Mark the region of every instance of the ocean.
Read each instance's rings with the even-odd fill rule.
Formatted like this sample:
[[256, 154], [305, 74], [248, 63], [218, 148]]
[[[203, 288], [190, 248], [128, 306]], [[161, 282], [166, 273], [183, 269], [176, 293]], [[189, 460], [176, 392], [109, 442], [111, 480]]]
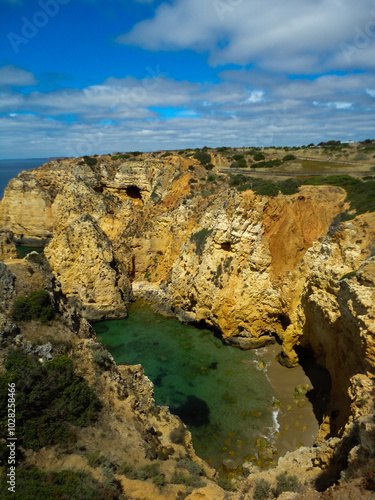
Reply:
[[22, 159], [0, 160], [0, 200], [3, 196], [4, 190], [7, 185], [9, 180], [17, 176], [21, 171], [36, 168], [47, 162], [51, 160], [51, 158], [32, 158], [28, 159]]

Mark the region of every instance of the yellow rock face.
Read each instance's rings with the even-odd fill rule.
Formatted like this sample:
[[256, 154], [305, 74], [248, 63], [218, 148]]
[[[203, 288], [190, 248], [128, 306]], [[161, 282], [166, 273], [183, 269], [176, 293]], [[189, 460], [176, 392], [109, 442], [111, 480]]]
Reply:
[[117, 264], [111, 242], [91, 216], [86, 215], [80, 217], [56, 234], [46, 249], [45, 253], [50, 263], [53, 272], [61, 284], [62, 291], [71, 300], [76, 299], [76, 303], [82, 305], [82, 315], [87, 319], [94, 320], [104, 318], [126, 317], [126, 302], [124, 302], [124, 295], [129, 294], [130, 284], [126, 274], [117, 269]]
[[46, 250], [47, 257], [64, 294], [90, 319], [124, 316], [131, 293], [154, 301], [159, 312], [175, 316], [183, 321], [203, 323], [219, 330], [226, 341], [246, 349], [260, 347], [278, 340], [282, 342], [282, 361], [290, 367], [298, 363], [297, 345], [310, 349], [319, 363], [329, 371], [332, 383], [331, 398], [321, 432], [322, 438], [330, 433], [342, 434], [352, 419], [370, 411], [372, 383], [369, 379], [375, 368], [375, 319], [374, 302], [375, 264], [372, 256], [375, 236], [375, 214], [360, 215], [350, 222], [337, 223], [337, 216], [348, 208], [345, 190], [330, 186], [303, 186], [296, 195], [271, 197], [257, 196], [250, 190], [241, 193], [231, 188], [225, 179], [218, 184], [206, 182], [207, 172], [193, 160], [174, 156], [164, 160], [150, 154], [119, 164], [113, 162], [109, 156], [99, 157], [96, 166], [82, 165], [75, 159], [52, 162], [30, 172], [22, 173], [10, 183], [0, 204], [0, 230], [12, 230], [17, 240], [53, 238]]

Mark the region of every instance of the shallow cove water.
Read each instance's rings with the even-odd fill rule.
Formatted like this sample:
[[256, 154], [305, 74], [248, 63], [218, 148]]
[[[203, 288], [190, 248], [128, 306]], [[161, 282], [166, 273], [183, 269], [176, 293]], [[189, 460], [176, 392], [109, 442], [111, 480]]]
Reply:
[[180, 416], [191, 432], [195, 449], [198, 454], [219, 469], [224, 459], [237, 458], [240, 462], [250, 455], [255, 453], [254, 445], [258, 436], [271, 436], [275, 419], [272, 388], [265, 374], [257, 368], [258, 360], [256, 353], [227, 346], [209, 331], [199, 329], [179, 323], [176, 319], [155, 315], [148, 305], [138, 302], [129, 307], [129, 317], [123, 320], [113, 320], [96, 323], [92, 326], [119, 364], [141, 364], [146, 374], [154, 384], [156, 405], [169, 407], [172, 412]]

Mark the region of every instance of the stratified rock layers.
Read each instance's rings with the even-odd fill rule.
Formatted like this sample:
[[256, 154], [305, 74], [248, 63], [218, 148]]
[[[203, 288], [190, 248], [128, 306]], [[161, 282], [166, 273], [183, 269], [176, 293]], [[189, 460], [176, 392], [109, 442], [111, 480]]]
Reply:
[[125, 269], [121, 272], [121, 264], [116, 261], [111, 242], [106, 235], [100, 228], [96, 220], [89, 215], [83, 215], [57, 233], [46, 248], [45, 253], [51, 266], [52, 271], [60, 282], [62, 291], [69, 299], [76, 299], [76, 305], [82, 307], [82, 314], [86, 319], [95, 320], [106, 318], [115, 318], [127, 316], [125, 303], [129, 301], [130, 285]]
[[374, 367], [374, 276], [375, 214], [361, 215], [349, 222], [340, 222], [340, 216], [348, 207], [345, 190], [330, 186], [303, 186], [296, 195], [270, 198], [256, 195], [250, 190], [238, 192], [224, 180], [208, 192], [205, 170], [193, 161], [175, 155], [164, 160], [145, 154], [141, 159], [115, 163], [109, 156], [99, 158], [96, 166], [80, 165], [76, 159], [57, 161], [20, 175], [9, 183], [0, 206], [0, 229], [13, 232], [17, 240], [53, 238], [46, 249], [47, 258], [64, 294], [91, 320], [124, 316], [132, 293], [154, 299], [160, 312], [173, 315], [183, 321], [206, 324], [221, 331], [224, 339], [245, 349], [259, 347], [278, 340], [282, 342], [282, 361], [291, 367], [298, 362], [297, 345], [311, 349], [319, 363], [329, 371], [332, 380], [331, 402], [321, 429], [321, 438], [334, 434], [342, 434], [353, 418], [368, 412]]

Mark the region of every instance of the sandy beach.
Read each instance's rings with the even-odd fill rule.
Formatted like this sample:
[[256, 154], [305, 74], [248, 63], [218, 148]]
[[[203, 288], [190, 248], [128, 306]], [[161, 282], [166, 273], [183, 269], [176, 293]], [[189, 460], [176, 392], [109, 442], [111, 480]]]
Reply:
[[313, 387], [311, 382], [300, 366], [291, 369], [283, 367], [275, 358], [281, 349], [279, 345], [273, 345], [266, 348], [258, 349], [257, 353], [260, 359], [264, 361], [267, 376], [273, 388], [275, 396], [281, 403], [277, 417], [279, 426], [279, 430], [276, 434], [276, 440], [275, 445], [280, 456], [301, 446], [309, 446], [313, 445], [319, 426], [316, 418], [314, 414], [312, 404], [304, 394], [297, 395], [294, 389], [298, 386], [306, 386]]

